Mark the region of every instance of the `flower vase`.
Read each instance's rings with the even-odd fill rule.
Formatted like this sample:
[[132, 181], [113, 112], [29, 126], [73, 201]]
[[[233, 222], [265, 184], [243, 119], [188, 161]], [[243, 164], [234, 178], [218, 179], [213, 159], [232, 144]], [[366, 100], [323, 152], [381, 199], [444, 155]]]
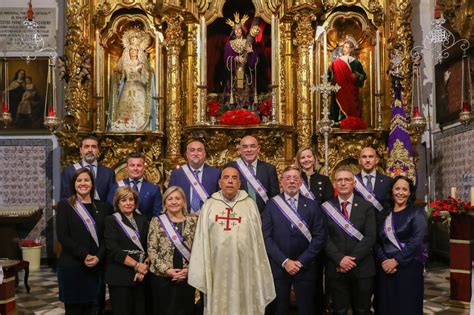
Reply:
[[216, 125], [217, 123], [217, 117], [215, 116], [210, 116], [210, 125]]
[[39, 269], [40, 265], [41, 257], [41, 250], [42, 246], [34, 246], [30, 247], [20, 247], [22, 252], [22, 259], [29, 262], [29, 270], [35, 270]]

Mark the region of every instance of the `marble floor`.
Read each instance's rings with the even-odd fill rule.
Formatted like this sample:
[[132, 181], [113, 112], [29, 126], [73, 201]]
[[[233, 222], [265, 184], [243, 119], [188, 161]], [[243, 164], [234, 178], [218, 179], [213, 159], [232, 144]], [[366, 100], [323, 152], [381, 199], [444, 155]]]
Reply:
[[[43, 267], [39, 270], [30, 272], [30, 277], [29, 284], [31, 288], [31, 293], [27, 293], [21, 281], [17, 291], [16, 298], [17, 310], [16, 314], [20, 315], [27, 314], [34, 314], [55, 315], [64, 314], [63, 304], [58, 301], [58, 291], [56, 275], [49, 267]], [[469, 310], [448, 306], [444, 304], [449, 298], [449, 268], [439, 265], [433, 265], [428, 267], [425, 279], [425, 289], [424, 314], [453, 314], [458, 315], [465, 314], [469, 314]]]

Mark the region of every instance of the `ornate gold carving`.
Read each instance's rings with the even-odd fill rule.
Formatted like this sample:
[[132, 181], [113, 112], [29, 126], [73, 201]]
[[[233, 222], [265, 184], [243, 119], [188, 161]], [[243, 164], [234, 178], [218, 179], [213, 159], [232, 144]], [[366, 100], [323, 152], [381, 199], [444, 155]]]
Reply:
[[198, 44], [198, 26], [194, 23], [187, 24], [186, 53], [186, 59], [184, 60], [183, 67], [185, 71], [185, 75], [186, 81], [182, 83], [184, 84], [185, 102], [185, 125], [193, 125], [199, 121], [199, 100], [200, 90], [198, 89], [199, 75], [199, 66], [198, 59], [199, 61]]
[[443, 9], [443, 13], [444, 17], [448, 22], [451, 27], [464, 38], [468, 39], [472, 41], [474, 38], [474, 2], [467, 0], [441, 0], [440, 2]]
[[[207, 24], [208, 25], [214, 22], [218, 18], [224, 17], [223, 12], [223, 8], [226, 1], [224, 0], [207, 1], [203, 0], [197, 1], [197, 6], [200, 13], [204, 13]], [[275, 0], [253, 0], [252, 3], [255, 8], [255, 16], [262, 18], [265, 22], [270, 23], [272, 14], [276, 12], [279, 5], [281, 1]]]
[[65, 100], [67, 113], [75, 118], [78, 125], [78, 131], [90, 131], [93, 119], [91, 114], [94, 110], [91, 105], [91, 80], [83, 80], [81, 72], [81, 66], [88, 62], [92, 63], [92, 57], [89, 44], [87, 39], [84, 35], [87, 31], [86, 21], [89, 19], [89, 11], [87, 6], [81, 6], [79, 1], [69, 1], [66, 7], [66, 12], [68, 23], [68, 27], [66, 37], [65, 54], [67, 58], [66, 67], [69, 77], [68, 83], [66, 89], [66, 95]]
[[[385, 169], [387, 157], [387, 149], [385, 144], [387, 135], [388, 134], [380, 132], [358, 131], [335, 131], [329, 135], [329, 152], [328, 156], [330, 176], [332, 177], [334, 170], [341, 165], [347, 164], [354, 165], [354, 170], [357, 169], [358, 160], [361, 149], [367, 146], [372, 146], [377, 152], [380, 157], [379, 167], [381, 171]], [[318, 159], [319, 165], [323, 165], [319, 172], [324, 174], [324, 140], [322, 135], [318, 133], [318, 137], [316, 141]]]
[[297, 79], [297, 126], [297, 138], [298, 147], [304, 147], [309, 145], [311, 141], [312, 131], [311, 106], [311, 93], [310, 89], [311, 85], [311, 73], [310, 66], [312, 62], [310, 54], [310, 49], [314, 41], [314, 32], [311, 23], [315, 18], [313, 12], [297, 12], [293, 18], [296, 23], [295, 40], [297, 46], [298, 54]]

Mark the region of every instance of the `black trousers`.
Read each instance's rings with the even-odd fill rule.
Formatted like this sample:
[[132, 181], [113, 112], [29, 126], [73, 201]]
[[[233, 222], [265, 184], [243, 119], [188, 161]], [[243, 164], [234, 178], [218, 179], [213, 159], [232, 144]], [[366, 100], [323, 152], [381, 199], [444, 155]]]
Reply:
[[169, 278], [158, 276], [151, 273], [150, 278], [151, 286], [153, 294], [153, 314], [158, 315], [190, 315], [195, 314], [195, 307], [194, 303], [195, 293], [195, 289], [187, 284], [187, 282], [174, 282]]
[[145, 306], [145, 295], [144, 286], [141, 284], [134, 286], [117, 286], [109, 285], [109, 290], [112, 307], [112, 311], [114, 315], [146, 315]]
[[298, 310], [298, 315], [314, 315], [315, 310], [314, 307], [315, 284], [314, 279], [306, 281], [300, 279], [297, 281], [290, 279], [275, 279], [274, 281], [276, 292], [276, 298], [269, 306], [266, 314], [281, 315], [287, 315], [289, 312], [291, 287], [293, 286], [295, 293]]
[[371, 314], [371, 300], [373, 292], [374, 282], [374, 277], [362, 278], [358, 278], [350, 273], [338, 273], [338, 274], [329, 278], [330, 289], [330, 293], [333, 305], [333, 314], [338, 315], [346, 315], [351, 307], [353, 315], [366, 315]]
[[96, 304], [65, 304], [65, 314], [68, 315], [96, 315], [97, 313], [97, 309], [98, 309]]

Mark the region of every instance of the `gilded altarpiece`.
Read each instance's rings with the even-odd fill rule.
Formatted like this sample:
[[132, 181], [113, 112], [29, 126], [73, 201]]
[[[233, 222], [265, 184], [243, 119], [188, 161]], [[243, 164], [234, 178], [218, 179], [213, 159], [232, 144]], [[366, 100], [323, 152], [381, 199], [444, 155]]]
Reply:
[[[318, 125], [322, 118], [323, 102], [313, 88], [322, 82], [321, 76], [327, 72], [329, 64], [324, 64], [324, 52], [330, 57], [333, 51], [348, 34], [354, 38], [358, 47], [356, 54], [367, 74], [367, 80], [360, 89], [361, 115], [367, 126], [365, 130], [354, 132], [333, 128], [329, 138], [329, 170], [343, 163], [353, 164], [361, 147], [373, 144], [385, 161], [387, 132], [389, 125], [392, 94], [390, 80], [385, 74], [389, 64], [388, 54], [397, 42], [403, 47], [402, 73], [405, 87], [403, 97], [404, 105], [409, 104], [411, 93], [409, 81], [411, 66], [409, 52], [412, 46], [410, 0], [383, 1], [357, 0], [304, 1], [298, 0], [245, 0], [251, 10], [239, 14], [249, 14], [251, 20], [257, 17], [272, 30], [271, 71], [272, 83], [269, 88], [273, 109], [271, 122], [248, 126], [209, 125], [207, 85], [203, 77], [208, 77], [207, 68], [202, 66], [204, 50], [210, 49], [202, 38], [203, 32], [219, 19], [231, 18], [227, 13], [229, 8], [239, 11], [239, 1], [167, 0], [154, 2], [147, 0], [67, 0], [67, 29], [65, 53], [66, 69], [69, 74], [66, 89], [65, 117], [59, 134], [64, 152], [62, 164], [67, 165], [78, 159], [77, 140], [83, 134], [94, 133], [102, 139], [101, 159], [104, 164], [114, 168], [120, 173], [126, 154], [135, 151], [144, 152], [147, 163], [147, 176], [157, 183], [164, 180], [165, 171], [183, 162], [184, 144], [191, 138], [202, 138], [208, 145], [210, 163], [219, 166], [236, 157], [238, 140], [246, 134], [256, 134], [262, 147], [262, 158], [276, 164], [279, 170], [291, 163], [297, 148], [310, 145], [317, 147], [319, 163], [323, 165], [324, 150]], [[110, 130], [111, 98], [114, 88], [114, 70], [125, 50], [123, 37], [130, 29], [145, 33], [150, 42], [142, 49], [148, 65], [151, 98], [150, 123], [145, 130], [123, 132]], [[90, 80], [83, 80], [79, 73], [82, 65], [93, 60], [93, 74]], [[377, 31], [380, 35], [380, 66], [378, 75], [374, 66]], [[327, 47], [316, 34], [318, 26], [325, 27], [327, 34]], [[376, 104], [376, 77], [381, 81], [380, 105]]]

